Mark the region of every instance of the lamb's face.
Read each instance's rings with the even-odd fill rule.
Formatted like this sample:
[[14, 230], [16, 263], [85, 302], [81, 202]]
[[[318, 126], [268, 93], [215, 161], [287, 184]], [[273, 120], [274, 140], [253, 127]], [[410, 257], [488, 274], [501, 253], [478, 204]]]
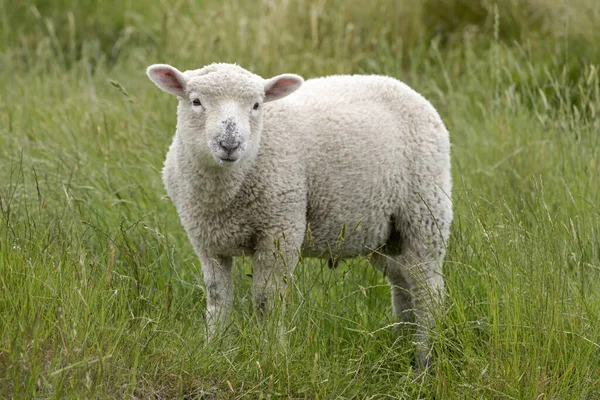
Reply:
[[192, 153], [203, 163], [212, 164], [216, 163], [223, 166], [235, 164], [243, 159], [252, 160], [257, 153], [262, 129], [263, 103], [284, 97], [296, 90], [304, 82], [301, 77], [291, 74], [280, 75], [266, 80], [238, 66], [230, 64], [213, 64], [198, 70], [181, 72], [171, 66], [158, 64], [148, 68], [148, 76], [162, 89], [177, 96], [179, 100], [177, 130], [185, 146], [192, 148]]
[[238, 162], [246, 153], [256, 154], [262, 129], [262, 114], [264, 98], [264, 84], [262, 78], [248, 74], [241, 75], [218, 71], [190, 78], [187, 85], [186, 96], [181, 99], [178, 111], [179, 125], [186, 128], [180, 130], [181, 134], [186, 136], [187, 142], [198, 146], [197, 151], [206, 155], [207, 161], [214, 162], [225, 166]]

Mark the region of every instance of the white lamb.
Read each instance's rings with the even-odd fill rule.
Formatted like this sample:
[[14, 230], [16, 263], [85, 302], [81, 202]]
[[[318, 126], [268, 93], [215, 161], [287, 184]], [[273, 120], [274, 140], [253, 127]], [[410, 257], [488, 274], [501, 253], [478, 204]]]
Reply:
[[418, 326], [418, 360], [426, 366], [428, 360], [427, 332], [434, 322], [430, 309], [443, 297], [441, 266], [452, 218], [449, 135], [436, 111], [424, 98], [404, 84], [390, 77], [376, 76], [334, 76], [304, 81], [299, 75], [285, 74], [266, 80], [236, 65], [213, 64], [197, 70], [182, 72], [169, 65], [157, 64], [149, 67], [147, 74], [158, 87], [179, 98], [177, 130], [165, 162], [162, 180], [201, 263], [207, 291], [207, 317], [209, 337], [213, 336], [228, 318], [233, 297], [232, 256], [254, 255], [253, 298], [262, 315], [266, 314], [286, 288], [300, 255], [333, 259], [370, 254], [372, 265], [383, 271], [391, 287], [394, 316], [406, 322], [413, 312]]

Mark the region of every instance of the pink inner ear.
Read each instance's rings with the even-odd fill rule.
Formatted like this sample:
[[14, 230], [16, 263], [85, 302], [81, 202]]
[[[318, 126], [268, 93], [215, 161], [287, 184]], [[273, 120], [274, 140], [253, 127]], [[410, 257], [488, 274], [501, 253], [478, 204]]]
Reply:
[[167, 69], [163, 69], [165, 70], [158, 70], [157, 73], [161, 75], [160, 80], [167, 86], [174, 89], [183, 89], [183, 87], [181, 83], [178, 79], [173, 73], [173, 72]]
[[291, 86], [295, 86], [299, 83], [295, 80], [293, 79], [282, 78], [277, 81], [270, 89], [266, 91], [266, 95], [272, 95], [277, 96], [283, 94], [287, 92]]

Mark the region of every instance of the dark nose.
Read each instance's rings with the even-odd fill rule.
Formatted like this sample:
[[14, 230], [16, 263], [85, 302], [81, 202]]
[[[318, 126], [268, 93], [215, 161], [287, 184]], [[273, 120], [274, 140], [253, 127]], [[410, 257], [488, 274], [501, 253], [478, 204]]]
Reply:
[[219, 144], [223, 150], [224, 150], [229, 154], [233, 153], [240, 145], [240, 141], [232, 141], [234, 142], [226, 141], [220, 141]]

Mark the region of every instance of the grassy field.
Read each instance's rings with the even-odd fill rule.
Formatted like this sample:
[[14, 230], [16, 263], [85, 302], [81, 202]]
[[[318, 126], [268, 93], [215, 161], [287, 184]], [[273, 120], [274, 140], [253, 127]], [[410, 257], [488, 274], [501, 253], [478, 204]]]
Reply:
[[[372, 0], [155, 1], [0, 0], [0, 398], [277, 398], [600, 399], [600, 29], [600, 3], [594, 0], [425, 0], [420, 2]], [[414, 355], [409, 337], [393, 341], [390, 296], [384, 280], [365, 260], [350, 260], [332, 272], [319, 260], [305, 260], [299, 265], [285, 318], [289, 346], [273, 348], [264, 341], [252, 317], [249, 263], [237, 262], [232, 334], [207, 345], [204, 335], [204, 292], [199, 263], [160, 182], [160, 169], [174, 130], [176, 100], [156, 89], [144, 74], [147, 64], [166, 61], [184, 71], [215, 61], [235, 62], [263, 76], [292, 72], [308, 77], [339, 73], [388, 74], [408, 83], [434, 103], [451, 133], [454, 183], [455, 221], [444, 267], [448, 296], [433, 336], [435, 365], [425, 374], [412, 367]]]

